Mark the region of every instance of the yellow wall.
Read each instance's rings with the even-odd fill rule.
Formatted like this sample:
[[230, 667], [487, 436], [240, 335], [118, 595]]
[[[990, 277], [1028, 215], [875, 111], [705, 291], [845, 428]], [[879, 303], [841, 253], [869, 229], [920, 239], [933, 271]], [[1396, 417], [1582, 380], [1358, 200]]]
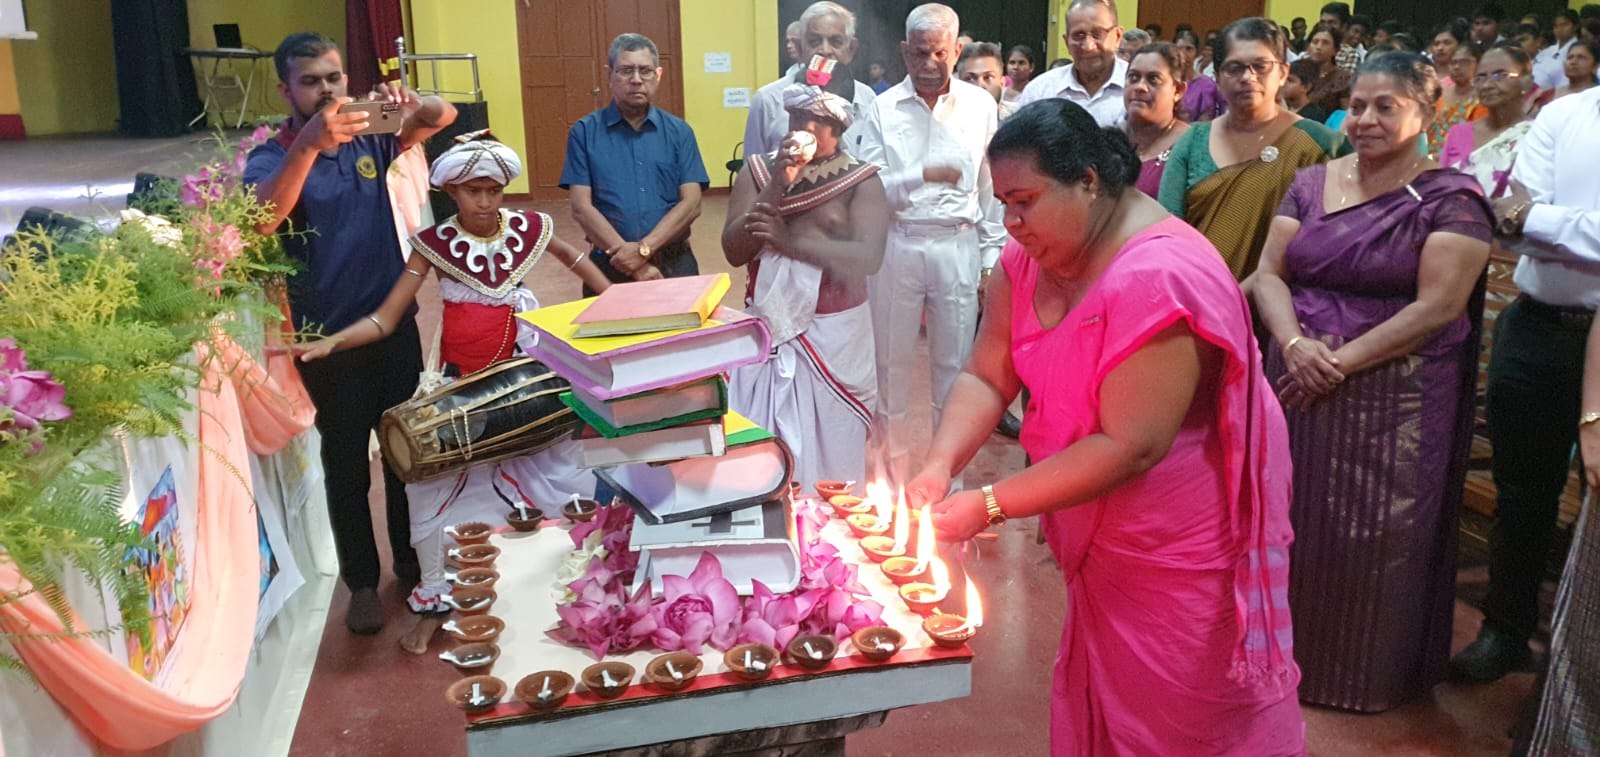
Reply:
[[[1315, 25], [1319, 16], [1321, 7], [1326, 4], [1326, 0], [1265, 0], [1265, 7], [1266, 17], [1279, 22], [1286, 27], [1294, 17], [1305, 17], [1311, 25]], [[1582, 0], [1586, 2], [1591, 0]]]
[[[1046, 66], [1051, 61], [1069, 56], [1064, 37], [1066, 30], [1066, 14], [1072, 0], [1056, 0], [1050, 11], [1047, 25], [1048, 53], [1043, 62]], [[1119, 24], [1126, 29], [1138, 27], [1138, 0], [1116, 0]]]
[[[761, 86], [778, 78], [777, 65], [777, 0], [683, 0], [680, 4], [685, 119], [693, 128], [713, 187], [729, 187], [729, 174], [724, 165], [732, 156], [734, 146], [742, 140], [748, 113], [746, 108], [724, 108], [723, 88], [746, 87], [753, 93]], [[704, 72], [704, 55], [709, 52], [730, 53], [732, 72], [711, 74]]]
[[11, 40], [0, 40], [0, 115], [13, 115], [20, 114], [20, 102], [17, 83], [14, 69]]
[[[215, 45], [214, 23], [235, 23], [239, 25], [242, 42], [247, 46], [271, 52], [289, 34], [302, 31], [318, 31], [342, 44], [345, 40], [344, 3], [326, 0], [192, 0], [188, 3], [191, 46], [208, 47]], [[276, 90], [277, 78], [270, 60], [256, 61], [255, 82], [257, 93], [252, 93], [251, 114], [264, 113], [288, 114], [288, 108]], [[201, 98], [205, 97], [204, 84], [197, 71], [197, 84]]]
[[[464, 12], [458, 0], [411, 0], [411, 52], [419, 54], [438, 53], [475, 53], [478, 57], [480, 83], [489, 106], [490, 125], [495, 137], [514, 149], [529, 163], [526, 146], [515, 3], [510, 0], [474, 3], [471, 14]], [[464, 91], [471, 89], [471, 66], [463, 62], [441, 62], [439, 88]], [[509, 193], [525, 193], [529, 191], [528, 179], [524, 175], [506, 187]], [[430, 77], [425, 66], [421, 86], [430, 87]]]
[[36, 41], [16, 41], [12, 46], [20, 109], [28, 133], [33, 136], [56, 134], [115, 131], [119, 111], [110, 12], [111, 0], [55, 0], [28, 4], [28, 26], [39, 35]]

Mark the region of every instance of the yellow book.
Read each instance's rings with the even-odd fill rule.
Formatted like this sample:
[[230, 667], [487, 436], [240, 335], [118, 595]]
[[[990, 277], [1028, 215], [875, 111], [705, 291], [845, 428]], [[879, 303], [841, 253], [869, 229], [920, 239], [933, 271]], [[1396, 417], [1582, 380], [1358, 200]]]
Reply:
[[703, 324], [730, 288], [731, 282], [727, 273], [629, 282], [614, 284], [598, 297], [574, 319], [575, 336], [582, 338], [627, 334], [638, 334], [697, 327]]

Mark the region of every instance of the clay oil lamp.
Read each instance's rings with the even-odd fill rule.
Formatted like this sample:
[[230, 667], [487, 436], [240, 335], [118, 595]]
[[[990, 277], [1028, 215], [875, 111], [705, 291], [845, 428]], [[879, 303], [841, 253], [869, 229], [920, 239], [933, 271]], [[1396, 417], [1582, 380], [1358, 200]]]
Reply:
[[481, 615], [487, 613], [497, 599], [497, 594], [492, 588], [482, 587], [471, 587], [457, 586], [448, 594], [443, 597], [443, 601], [463, 616]]
[[449, 704], [471, 714], [478, 714], [489, 710], [499, 703], [507, 688], [504, 682], [497, 678], [486, 675], [475, 675], [458, 680], [447, 688], [445, 697]]
[[456, 586], [491, 589], [499, 579], [499, 572], [492, 568], [480, 567], [465, 568], [457, 572], [453, 581]]
[[463, 643], [492, 642], [503, 630], [505, 625], [503, 620], [489, 615], [473, 615], [449, 620], [441, 627], [457, 641]]
[[790, 481], [788, 485], [787, 492], [789, 498], [791, 502], [797, 501], [803, 497], [803, 489], [801, 485], [798, 481]]
[[505, 517], [508, 524], [517, 532], [532, 532], [537, 530], [544, 518], [543, 513], [536, 508], [529, 507], [527, 501], [517, 503], [516, 507], [509, 511]]
[[658, 655], [645, 666], [644, 672], [645, 682], [667, 691], [676, 691], [687, 687], [696, 677], [704, 666], [698, 656], [681, 651]]
[[515, 697], [537, 711], [546, 711], [556, 708], [567, 698], [574, 686], [574, 679], [569, 673], [556, 670], [547, 670], [528, 675], [519, 681], [514, 690]]
[[909, 610], [920, 615], [928, 615], [946, 598], [950, 587], [948, 570], [941, 558], [933, 557], [929, 564], [929, 576], [927, 582], [917, 581], [909, 582], [900, 586], [899, 593]]
[[971, 581], [970, 576], [966, 576], [966, 615], [936, 613], [924, 619], [922, 627], [935, 644], [944, 648], [958, 648], [969, 642], [983, 622], [983, 607], [975, 583]]
[[893, 503], [889, 496], [877, 497], [869, 496], [867, 502], [872, 505], [872, 512], [852, 514], [846, 518], [846, 522], [853, 534], [859, 539], [863, 539], [869, 536], [882, 536], [888, 533], [891, 526], [891, 518]]
[[830, 634], [798, 635], [791, 640], [786, 648], [789, 657], [797, 664], [808, 669], [819, 670], [828, 666], [837, 653], [838, 645], [834, 637]]
[[454, 665], [461, 672], [469, 674], [487, 673], [500, 654], [500, 649], [496, 644], [488, 642], [476, 642], [459, 645], [453, 649], [440, 653], [439, 658]]
[[447, 526], [444, 531], [450, 536], [461, 546], [465, 546], [485, 544], [493, 532], [493, 528], [487, 523], [475, 521]]
[[496, 546], [487, 544], [477, 544], [451, 548], [447, 552], [447, 556], [462, 568], [479, 567], [491, 567], [500, 553], [500, 549]]
[[890, 557], [883, 561], [881, 568], [885, 576], [898, 587], [922, 579], [927, 573], [934, 540], [929, 506], [925, 505], [919, 511], [917, 522], [916, 557], [902, 556]]
[[858, 652], [869, 661], [884, 662], [891, 658], [904, 644], [904, 635], [892, 628], [885, 626], [873, 626], [858, 630], [852, 636], [852, 641]]
[[578, 494], [574, 493], [568, 502], [563, 505], [562, 510], [563, 516], [572, 522], [587, 522], [593, 519], [600, 508], [600, 504], [592, 499], [581, 498]]
[[829, 499], [835, 496], [846, 495], [850, 494], [855, 481], [822, 480], [814, 484], [815, 489], [819, 496], [825, 500]]
[[843, 519], [855, 514], [871, 512], [873, 506], [862, 498], [852, 495], [846, 494], [829, 498], [827, 501], [834, 517]]
[[880, 535], [863, 537], [860, 543], [865, 554], [874, 562], [881, 563], [892, 557], [903, 556], [906, 552], [909, 536], [910, 518], [903, 492], [898, 498], [891, 526], [892, 537]]
[[601, 699], [613, 699], [622, 694], [631, 684], [635, 671], [632, 665], [619, 661], [602, 661], [586, 667], [579, 677], [592, 694]]
[[769, 645], [758, 643], [748, 643], [732, 647], [724, 654], [724, 661], [731, 671], [747, 680], [760, 680], [768, 676], [779, 661], [780, 657], [779, 651]]

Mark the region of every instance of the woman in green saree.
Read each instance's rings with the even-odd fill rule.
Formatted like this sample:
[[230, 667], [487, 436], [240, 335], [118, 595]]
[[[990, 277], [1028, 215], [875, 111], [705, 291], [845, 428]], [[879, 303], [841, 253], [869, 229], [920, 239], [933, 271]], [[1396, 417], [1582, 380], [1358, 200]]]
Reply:
[[1190, 223], [1215, 245], [1237, 280], [1255, 270], [1270, 222], [1297, 169], [1321, 162], [1348, 150], [1340, 134], [1279, 106], [1278, 92], [1287, 78], [1284, 35], [1277, 26], [1259, 17], [1234, 21], [1218, 36], [1214, 52], [1218, 86], [1228, 103], [1227, 113], [1211, 122], [1195, 124], [1173, 146], [1157, 198], [1168, 211]]

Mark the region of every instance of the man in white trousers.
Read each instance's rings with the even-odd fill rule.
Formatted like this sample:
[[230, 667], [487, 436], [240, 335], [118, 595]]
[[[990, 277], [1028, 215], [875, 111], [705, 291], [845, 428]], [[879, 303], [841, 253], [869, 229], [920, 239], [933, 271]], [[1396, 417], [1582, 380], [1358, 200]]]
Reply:
[[998, 125], [994, 98], [981, 88], [954, 79], [951, 73], [960, 53], [958, 15], [947, 6], [933, 3], [917, 6], [907, 17], [905, 42], [900, 45], [908, 76], [876, 98], [862, 126], [858, 156], [878, 165], [892, 214], [883, 266], [871, 280], [869, 294], [875, 340], [879, 392], [870, 447], [877, 474], [902, 483], [910, 474], [906, 421], [915, 345], [925, 314], [929, 344], [933, 422], [937, 428], [945, 398], [969, 355], [974, 336], [982, 277], [997, 262], [1005, 237], [985, 150]]

